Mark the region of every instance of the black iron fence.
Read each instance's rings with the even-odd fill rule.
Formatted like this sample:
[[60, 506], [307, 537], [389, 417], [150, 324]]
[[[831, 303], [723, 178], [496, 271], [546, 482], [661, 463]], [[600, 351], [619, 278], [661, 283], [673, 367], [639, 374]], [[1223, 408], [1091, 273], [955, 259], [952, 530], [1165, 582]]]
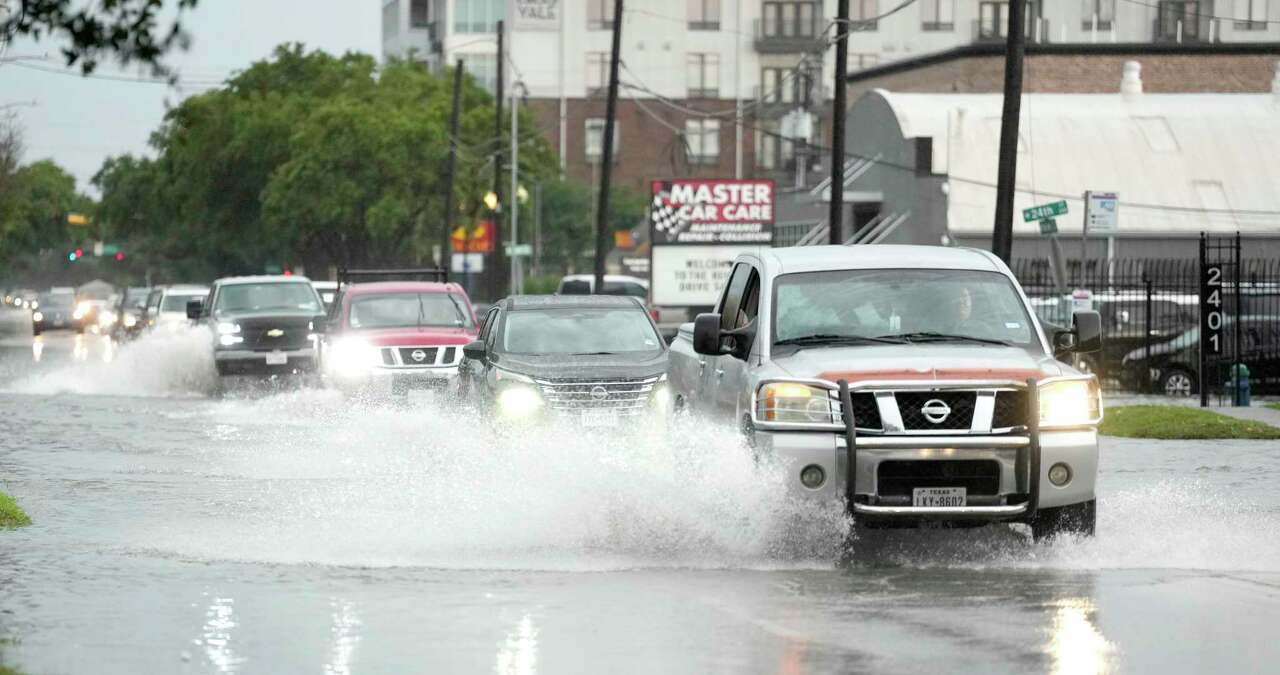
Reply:
[[[1280, 393], [1280, 259], [1248, 259], [1247, 240], [1239, 257], [1235, 257], [1235, 237], [1205, 240], [1203, 260], [1191, 259], [1121, 259], [1090, 261], [1083, 269], [1076, 260], [1056, 275], [1048, 258], [1015, 260], [1013, 270], [1046, 328], [1069, 328], [1073, 309], [1090, 306], [1101, 314], [1105, 336], [1103, 352], [1081, 358], [1081, 365], [1095, 372], [1108, 389], [1190, 396], [1198, 392], [1229, 402], [1232, 367], [1242, 363], [1248, 370], [1253, 393]], [[1204, 299], [1219, 302], [1216, 318], [1202, 312], [1201, 287], [1209, 268], [1216, 268], [1217, 298], [1207, 294]], [[1211, 319], [1214, 327], [1204, 329], [1210, 346], [1201, 362], [1201, 322]]]

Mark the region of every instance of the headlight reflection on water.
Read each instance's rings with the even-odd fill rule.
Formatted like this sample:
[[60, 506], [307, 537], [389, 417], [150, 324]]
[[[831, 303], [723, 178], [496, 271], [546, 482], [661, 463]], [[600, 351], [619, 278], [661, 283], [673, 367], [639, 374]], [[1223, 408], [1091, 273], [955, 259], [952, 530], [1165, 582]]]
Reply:
[[1115, 648], [1113, 644], [1104, 637], [1092, 620], [1096, 609], [1089, 598], [1073, 598], [1060, 601], [1054, 611], [1048, 651], [1053, 663], [1051, 672], [1061, 675], [1081, 675], [1108, 672], [1112, 670], [1110, 660]]

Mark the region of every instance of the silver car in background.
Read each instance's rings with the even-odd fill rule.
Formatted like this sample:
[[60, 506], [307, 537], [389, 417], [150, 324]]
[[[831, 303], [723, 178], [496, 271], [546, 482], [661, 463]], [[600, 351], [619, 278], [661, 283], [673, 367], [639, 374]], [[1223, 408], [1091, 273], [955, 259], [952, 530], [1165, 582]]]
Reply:
[[811, 499], [841, 501], [860, 526], [899, 526], [941, 521], [958, 526], [998, 521], [1030, 523], [1036, 539], [1064, 532], [1092, 534], [1096, 517], [1097, 431], [1103, 409], [1096, 380], [1058, 359], [1071, 352], [1094, 352], [1101, 347], [1100, 323], [1096, 312], [1076, 312], [1073, 330], [1046, 336], [1010, 270], [986, 251], [928, 246], [824, 246], [769, 249], [739, 256], [715, 310], [682, 327], [670, 353], [670, 379], [676, 405], [739, 426], [757, 453], [785, 462], [792, 490]]

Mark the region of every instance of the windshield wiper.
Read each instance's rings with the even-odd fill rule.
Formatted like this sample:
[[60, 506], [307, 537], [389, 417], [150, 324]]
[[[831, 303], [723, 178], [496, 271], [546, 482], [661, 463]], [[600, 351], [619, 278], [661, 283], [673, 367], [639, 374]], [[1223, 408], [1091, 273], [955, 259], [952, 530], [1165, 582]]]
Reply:
[[421, 294], [417, 294], [418, 313], [416, 320], [416, 326], [417, 330], [421, 331], [425, 312]]
[[894, 336], [910, 342], [966, 341], [1005, 346], [1012, 346], [1011, 341], [956, 334], [949, 334], [927, 331], [918, 331], [920, 332], [905, 333]]
[[902, 344], [907, 342], [894, 336], [885, 336], [875, 337], [851, 335], [823, 334], [810, 335], [778, 340], [774, 345], [796, 345], [800, 346], [830, 344], [854, 344], [863, 343], [886, 344]]
[[608, 351], [596, 351], [592, 352], [582, 352], [572, 353], [569, 355], [610, 355], [615, 354], [618, 352]]

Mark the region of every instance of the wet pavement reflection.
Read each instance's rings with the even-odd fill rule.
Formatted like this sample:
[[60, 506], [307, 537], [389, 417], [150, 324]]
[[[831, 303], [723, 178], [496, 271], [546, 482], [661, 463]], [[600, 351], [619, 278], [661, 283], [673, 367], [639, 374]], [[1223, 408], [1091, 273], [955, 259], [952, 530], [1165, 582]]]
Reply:
[[1182, 444], [1105, 439], [1097, 539], [1032, 545], [1022, 528], [888, 532], [856, 546], [854, 562], [842, 566], [836, 546], [845, 528], [839, 513], [793, 503], [778, 492], [778, 477], [750, 460], [730, 431], [677, 424], [670, 438], [620, 438], [552, 430], [509, 436], [489, 433], [443, 403], [409, 407], [351, 404], [329, 390], [260, 387], [218, 396], [198, 349], [202, 336], [172, 335], [117, 347], [97, 336], [0, 337], [0, 486], [20, 500], [35, 524], [0, 534], [0, 663], [26, 673], [246, 672], [755, 673], [931, 672], [1267, 672], [1280, 654], [1273, 636], [1280, 614], [1280, 454], [1272, 445], [1238, 441]]

